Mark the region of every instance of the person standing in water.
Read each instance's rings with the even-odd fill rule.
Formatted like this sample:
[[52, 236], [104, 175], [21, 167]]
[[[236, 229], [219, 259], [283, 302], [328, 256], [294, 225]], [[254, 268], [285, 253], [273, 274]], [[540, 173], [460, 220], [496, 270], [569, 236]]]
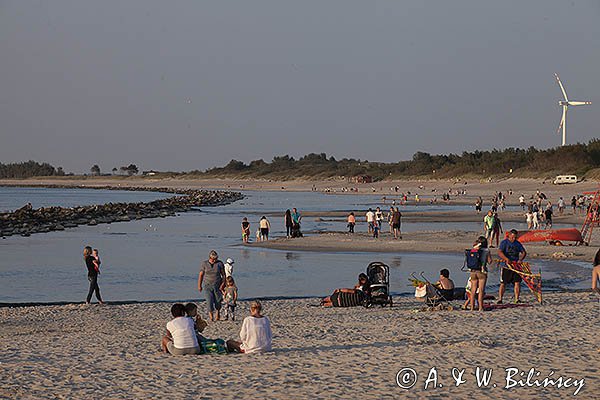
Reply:
[[251, 230], [250, 229], [250, 224], [247, 218], [248, 217], [244, 217], [241, 224], [242, 236], [243, 243], [249, 243], [249, 238]]
[[101, 297], [100, 290], [98, 285], [99, 265], [97, 259], [93, 256], [93, 252], [91, 246], [86, 246], [83, 251], [83, 255], [86, 265], [88, 272], [88, 280], [90, 283], [88, 294], [86, 300], [86, 304], [90, 304], [92, 295], [95, 291], [96, 298], [100, 304], [104, 304], [104, 303]]
[[270, 223], [266, 217], [267, 216], [262, 216], [259, 222], [260, 233], [260, 237], [261, 241], [268, 241], [269, 237], [270, 225]]
[[285, 213], [284, 219], [284, 223], [286, 228], [286, 237], [290, 239], [291, 235], [293, 223], [291, 211], [288, 208]]

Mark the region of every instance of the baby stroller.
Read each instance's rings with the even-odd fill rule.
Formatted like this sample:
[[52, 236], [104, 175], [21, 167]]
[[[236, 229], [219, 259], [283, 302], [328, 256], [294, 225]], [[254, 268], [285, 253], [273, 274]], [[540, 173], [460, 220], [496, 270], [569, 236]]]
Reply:
[[369, 307], [377, 304], [383, 307], [389, 304], [391, 308], [393, 304], [391, 295], [389, 293], [389, 266], [381, 262], [373, 262], [368, 265], [366, 273], [370, 283], [370, 295], [365, 300], [364, 307]]
[[[424, 281], [424, 285], [416, 287], [415, 292], [415, 296], [417, 300], [425, 302], [428, 311], [441, 310], [454, 310], [453, 306], [449, 302], [453, 298], [448, 296], [450, 294], [445, 295], [425, 277], [423, 273], [419, 274]], [[411, 277], [413, 281], [419, 281], [413, 273]]]
[[290, 232], [292, 238], [296, 238], [303, 237], [303, 235], [300, 229], [300, 224], [298, 223], [293, 223], [292, 225], [291, 232], [291, 234]]

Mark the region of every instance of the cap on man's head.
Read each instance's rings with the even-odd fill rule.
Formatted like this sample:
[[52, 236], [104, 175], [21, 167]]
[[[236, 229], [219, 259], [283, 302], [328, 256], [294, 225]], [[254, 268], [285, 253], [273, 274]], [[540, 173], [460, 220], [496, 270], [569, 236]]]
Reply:
[[216, 251], [215, 250], [211, 250], [209, 254], [209, 257], [212, 258], [218, 258], [218, 255]]
[[513, 234], [517, 235], [518, 233], [519, 232], [515, 229], [511, 229], [509, 232], [512, 234]]
[[231, 258], [229, 258], [225, 261], [229, 264], [233, 264], [234, 262], [235, 261]]

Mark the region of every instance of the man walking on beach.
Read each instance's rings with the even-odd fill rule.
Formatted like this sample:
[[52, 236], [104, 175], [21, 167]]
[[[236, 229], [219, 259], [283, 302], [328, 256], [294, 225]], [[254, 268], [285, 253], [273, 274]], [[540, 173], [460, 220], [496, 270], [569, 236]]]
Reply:
[[375, 215], [370, 207], [368, 211], [366, 214], [366, 220], [368, 224], [368, 233], [371, 234], [373, 233], [374, 229], [374, 221]]
[[494, 224], [495, 218], [494, 219], [494, 214], [492, 210], [489, 210], [487, 214], [484, 218], [484, 230], [485, 238], [491, 243]]
[[[501, 259], [509, 265], [514, 262], [522, 262], [527, 253], [522, 244], [516, 239], [518, 232], [514, 228], [508, 233], [508, 238], [503, 240], [500, 244], [498, 254]], [[514, 283], [515, 303], [519, 302], [521, 276], [517, 273], [507, 268], [503, 268], [501, 274], [499, 293], [497, 304], [502, 304], [506, 284]]]
[[225, 273], [223, 263], [218, 259], [218, 255], [215, 250], [211, 250], [209, 254], [209, 259], [202, 262], [200, 268], [198, 279], [198, 289], [201, 293], [204, 289], [204, 294], [207, 304], [209, 320], [216, 321], [220, 319], [221, 295], [225, 285]]
[[394, 239], [398, 239], [398, 238], [402, 239], [401, 232], [401, 217], [402, 215], [397, 206], [395, 208], [392, 215], [392, 221], [391, 221], [394, 237]]

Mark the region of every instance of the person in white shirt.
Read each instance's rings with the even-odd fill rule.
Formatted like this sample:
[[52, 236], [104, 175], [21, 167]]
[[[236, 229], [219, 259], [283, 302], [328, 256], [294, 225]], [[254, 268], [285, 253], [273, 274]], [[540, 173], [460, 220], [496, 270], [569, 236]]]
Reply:
[[174, 355], [201, 354], [201, 350], [199, 346], [195, 330], [194, 320], [186, 316], [185, 305], [177, 303], [170, 308], [174, 319], [167, 323], [167, 334], [162, 338], [161, 347], [164, 352]]
[[227, 342], [228, 351], [248, 354], [253, 353], [271, 351], [272, 347], [272, 334], [269, 319], [261, 314], [262, 306], [259, 301], [253, 301], [250, 306], [251, 315], [244, 319], [240, 332], [240, 337], [241, 341], [229, 340]]
[[228, 258], [226, 261], [226, 263], [224, 265], [224, 269], [226, 278], [233, 275], [233, 267], [234, 261], [232, 258]]
[[366, 221], [368, 224], [368, 233], [371, 234], [373, 233], [374, 229], [375, 214], [373, 212], [371, 208], [370, 207], [368, 211], [366, 214]]

